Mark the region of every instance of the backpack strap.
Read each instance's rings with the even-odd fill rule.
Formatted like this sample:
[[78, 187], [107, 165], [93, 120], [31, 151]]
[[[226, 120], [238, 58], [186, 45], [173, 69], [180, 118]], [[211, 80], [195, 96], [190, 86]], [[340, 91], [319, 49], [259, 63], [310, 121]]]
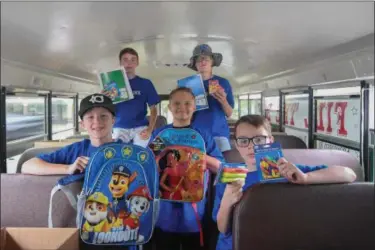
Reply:
[[204, 245], [203, 229], [201, 224], [198, 212], [197, 205], [196, 203], [192, 203], [192, 205], [196, 219], [198, 225], [200, 236], [200, 244], [202, 248]]
[[83, 173], [79, 173], [81, 174], [69, 175], [64, 177], [59, 180], [57, 184], [53, 187], [51, 191], [49, 207], [48, 216], [48, 227], [53, 229], [52, 212], [53, 202], [53, 198], [56, 192], [60, 190], [64, 193], [68, 200], [71, 206], [76, 210], [77, 210], [77, 202], [76, 198], [72, 192], [68, 187], [69, 184], [79, 181], [83, 179], [84, 179], [85, 174]]

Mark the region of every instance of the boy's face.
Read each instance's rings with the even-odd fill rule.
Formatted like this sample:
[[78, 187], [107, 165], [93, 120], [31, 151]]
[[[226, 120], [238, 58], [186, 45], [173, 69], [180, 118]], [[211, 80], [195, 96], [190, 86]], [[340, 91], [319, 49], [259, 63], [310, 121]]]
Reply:
[[95, 107], [85, 113], [80, 123], [82, 127], [83, 128], [87, 130], [90, 137], [90, 139], [101, 139], [106, 138], [112, 134], [112, 129], [115, 119], [112, 114], [112, 113], [107, 110], [107, 109], [100, 107]]
[[198, 72], [202, 73], [209, 72], [212, 70], [213, 59], [209, 56], [202, 56], [204, 55], [200, 56], [196, 59], [196, 65], [195, 65], [198, 71]]
[[257, 128], [250, 124], [246, 123], [242, 123], [237, 126], [236, 133], [236, 147], [244, 160], [249, 164], [255, 165], [254, 147], [254, 143], [258, 145], [260, 144], [271, 143], [273, 142], [273, 137], [269, 135], [266, 129], [262, 126]]
[[170, 101], [168, 106], [173, 116], [174, 121], [175, 120], [184, 122], [189, 120], [190, 121], [194, 112], [196, 108], [195, 103], [195, 98], [189, 93], [181, 91], [175, 93]]
[[137, 56], [127, 53], [126, 53], [122, 55], [120, 63], [125, 69], [126, 73], [134, 73], [136, 68], [138, 65], [138, 60]]

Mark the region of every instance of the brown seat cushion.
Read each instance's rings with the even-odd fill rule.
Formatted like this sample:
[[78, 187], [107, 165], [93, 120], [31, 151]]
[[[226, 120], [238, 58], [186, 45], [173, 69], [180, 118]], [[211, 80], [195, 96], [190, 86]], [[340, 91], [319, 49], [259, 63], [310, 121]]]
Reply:
[[[1, 227], [48, 227], [48, 211], [50, 199], [50, 192], [57, 182], [62, 176], [40, 176], [20, 174], [1, 174]], [[53, 202], [53, 221], [54, 227], [75, 227], [76, 212], [71, 206], [64, 193], [60, 191], [55, 194]], [[69, 185], [69, 187], [75, 196], [82, 190], [82, 182], [78, 182]]]
[[246, 191], [240, 203], [236, 206], [233, 216], [233, 249], [238, 250], [252, 249], [261, 250], [277, 249], [294, 250], [323, 250], [327, 249], [344, 250], [366, 250], [375, 249], [375, 230], [374, 183], [353, 183], [351, 184], [309, 185], [277, 184], [258, 185]]

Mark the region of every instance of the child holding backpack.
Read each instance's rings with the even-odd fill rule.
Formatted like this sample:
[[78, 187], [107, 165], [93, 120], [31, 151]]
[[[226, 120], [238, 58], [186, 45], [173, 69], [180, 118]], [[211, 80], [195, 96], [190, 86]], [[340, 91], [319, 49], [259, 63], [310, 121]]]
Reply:
[[[145, 245], [143, 249], [152, 249], [152, 244], [155, 243], [157, 249], [174, 249], [193, 250], [202, 249], [202, 233], [201, 222], [205, 209], [205, 196], [202, 200], [196, 203], [183, 203], [164, 201], [160, 201], [160, 210], [158, 219], [151, 242]], [[190, 128], [198, 132], [202, 137], [205, 142], [206, 152], [207, 154], [205, 158], [208, 169], [216, 173], [220, 166], [223, 157], [213, 138], [206, 133], [198, 129], [191, 124], [191, 120], [195, 109], [195, 96], [189, 88], [181, 87], [172, 91], [169, 96], [169, 109], [172, 113], [173, 117], [173, 123], [165, 126], [153, 132], [150, 142], [161, 132], [166, 129], [171, 128], [177, 129], [180, 128]], [[178, 155], [168, 153], [171, 160], [180, 161]]]
[[79, 115], [81, 119], [80, 124], [83, 128], [87, 130], [90, 138], [72, 144], [64, 147], [54, 152], [45, 154], [41, 154], [25, 162], [22, 167], [22, 173], [38, 175], [47, 175], [70, 174], [77, 172], [82, 172], [88, 163], [91, 155], [96, 151], [98, 147], [108, 143], [113, 142], [112, 135], [112, 128], [115, 121], [115, 106], [110, 98], [101, 94], [93, 94], [86, 97], [81, 101], [80, 106]]

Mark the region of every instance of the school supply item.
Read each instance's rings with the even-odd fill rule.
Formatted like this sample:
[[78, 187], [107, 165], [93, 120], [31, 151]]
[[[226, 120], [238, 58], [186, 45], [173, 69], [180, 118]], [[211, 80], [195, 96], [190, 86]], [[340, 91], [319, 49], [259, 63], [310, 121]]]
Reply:
[[[58, 190], [64, 190], [66, 186], [73, 182], [84, 179], [82, 191], [78, 198], [77, 207], [77, 227], [79, 228], [82, 241], [87, 244], [100, 245], [109, 245], [130, 246], [141, 245], [147, 243], [151, 237], [157, 218], [159, 206], [157, 165], [150, 149], [130, 144], [114, 143], [102, 145], [91, 158], [83, 174], [65, 176], [60, 180], [51, 195], [51, 202], [54, 193]], [[52, 227], [52, 221], [49, 221], [49, 226]], [[52, 212], [50, 210], [50, 220]]]
[[248, 171], [246, 164], [238, 163], [222, 163], [216, 177], [214, 184], [215, 185], [218, 183], [231, 183], [235, 181], [243, 179], [247, 179], [246, 178]]
[[121, 68], [110, 71], [104, 72], [100, 72], [98, 75], [100, 85], [103, 90], [109, 93], [109, 97], [111, 98], [114, 104], [130, 100], [134, 98], [132, 90], [124, 68]]
[[205, 156], [206, 154], [205, 143], [201, 135], [195, 130], [189, 128], [177, 129], [169, 128], [160, 132], [149, 146], [154, 153], [157, 161], [160, 180], [160, 199], [173, 201], [186, 202], [197, 202], [203, 199], [205, 194], [204, 183], [209, 178], [205, 176], [206, 165]]
[[209, 93], [210, 94], [212, 94], [218, 91], [223, 89], [219, 83], [219, 81], [215, 79], [215, 80], [212, 79], [208, 81]]
[[196, 111], [201, 110], [208, 109], [209, 107], [205, 89], [202, 79], [201, 74], [196, 74], [198, 75], [194, 75], [178, 80], [177, 83], [178, 87], [186, 87], [191, 89], [195, 97], [196, 103]]
[[280, 175], [279, 169], [277, 165], [278, 160], [284, 156], [281, 149], [281, 145], [278, 143], [270, 143], [272, 144], [254, 145], [254, 151], [257, 169], [260, 182], [286, 182], [286, 178]]

